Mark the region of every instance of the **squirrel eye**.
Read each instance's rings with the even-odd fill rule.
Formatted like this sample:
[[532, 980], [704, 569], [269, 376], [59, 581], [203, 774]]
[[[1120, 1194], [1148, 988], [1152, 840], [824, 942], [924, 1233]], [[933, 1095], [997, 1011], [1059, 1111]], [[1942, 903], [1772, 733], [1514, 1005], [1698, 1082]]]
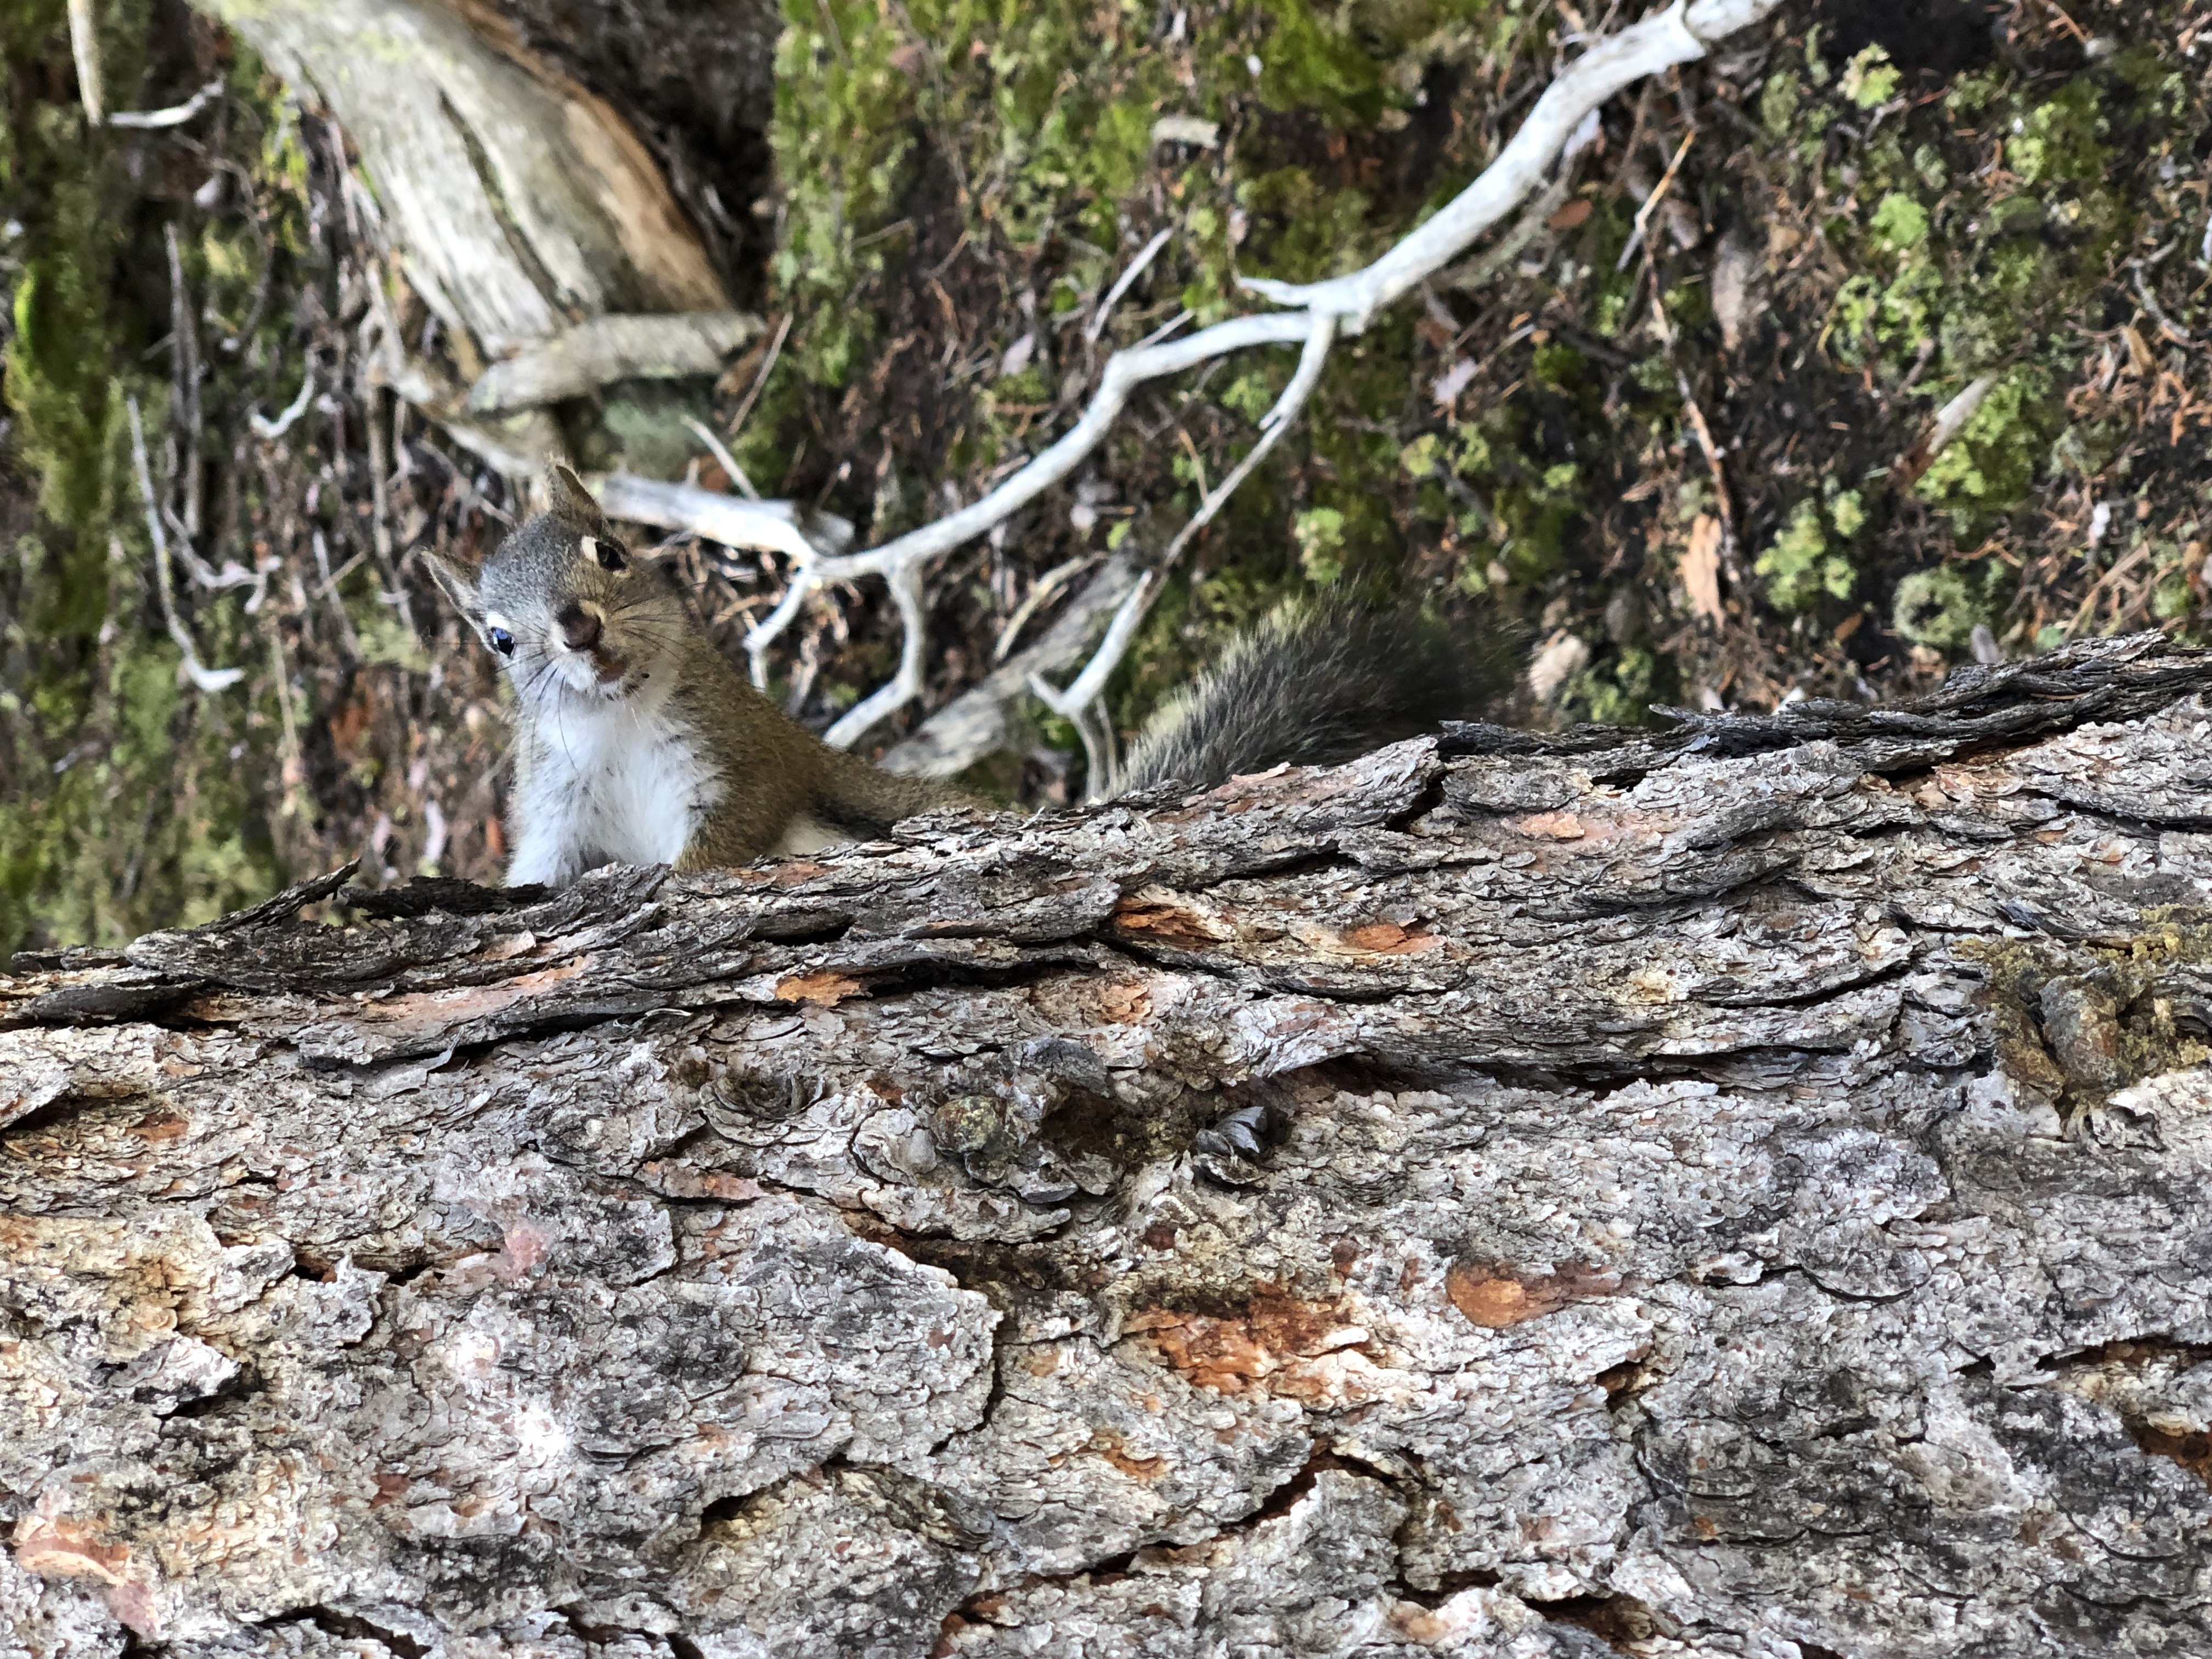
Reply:
[[611, 572], [618, 572], [625, 568], [627, 562], [622, 550], [611, 544], [587, 536], [581, 538], [583, 550], [594, 557], [601, 568]]
[[511, 634], [504, 629], [493, 628], [488, 631], [488, 640], [492, 647], [503, 656], [512, 656], [515, 647], [515, 642]]

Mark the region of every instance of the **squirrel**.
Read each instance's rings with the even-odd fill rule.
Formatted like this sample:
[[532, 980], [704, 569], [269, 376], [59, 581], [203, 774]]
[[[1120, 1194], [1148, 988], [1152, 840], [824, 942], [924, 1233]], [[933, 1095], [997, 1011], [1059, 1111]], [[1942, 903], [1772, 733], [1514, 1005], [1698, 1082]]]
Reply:
[[[426, 551], [433, 576], [507, 674], [515, 691], [515, 838], [507, 884], [562, 885], [602, 863], [665, 864], [690, 872], [807, 852], [884, 831], [902, 817], [985, 804], [950, 784], [890, 773], [821, 741], [738, 675], [697, 621], [665, 567], [626, 548], [577, 476], [557, 465], [549, 477], [550, 507], [514, 530], [480, 567]], [[1163, 708], [1137, 740], [1121, 787], [1129, 792], [1175, 782], [1198, 790], [1280, 763], [1334, 765], [1453, 718], [1477, 716], [1510, 678], [1499, 650], [1469, 644], [1411, 612], [1378, 612], [1339, 599], [1283, 609], [1236, 641], [1212, 671]]]

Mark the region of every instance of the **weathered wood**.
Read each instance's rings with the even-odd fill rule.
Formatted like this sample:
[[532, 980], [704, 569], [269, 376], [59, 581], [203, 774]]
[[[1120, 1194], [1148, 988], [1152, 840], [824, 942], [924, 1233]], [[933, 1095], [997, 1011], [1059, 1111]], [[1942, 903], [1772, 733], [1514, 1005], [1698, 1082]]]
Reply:
[[714, 376], [732, 350], [760, 333], [760, 320], [744, 313], [722, 312], [653, 315], [601, 316], [582, 323], [485, 370], [471, 388], [465, 403], [468, 411], [482, 413], [539, 406], [590, 394], [618, 380]]
[[[620, 326], [623, 313], [707, 313], [726, 320], [729, 297], [696, 229], [677, 204], [653, 158], [621, 114], [528, 50], [495, 7], [429, 0], [193, 0], [193, 4], [236, 31], [294, 84], [313, 91], [342, 124], [375, 191], [354, 204], [377, 216], [377, 240], [390, 242], [416, 291], [452, 337], [463, 360], [504, 358], [565, 338], [577, 343], [559, 356], [570, 388], [514, 386], [532, 374], [530, 364], [504, 375], [465, 411], [428, 366], [403, 361], [415, 343], [390, 338], [381, 347], [392, 384], [444, 420], [575, 394], [579, 356], [605, 339], [580, 323]], [[544, 464], [558, 436], [543, 422], [514, 423], [500, 464], [523, 471]], [[712, 337], [732, 337], [727, 321], [691, 329], [694, 362]], [[473, 447], [497, 450], [491, 435]]]
[[1657, 738], [1414, 742], [1352, 764], [1031, 819], [939, 818], [831, 856], [697, 878], [611, 869], [558, 895], [446, 887], [366, 896], [349, 928], [300, 919], [341, 877], [234, 919], [0, 981], [0, 1653], [464, 1655], [2188, 1655], [2212, 1648], [2212, 661], [2142, 641], [2090, 646], [1838, 737], [1831, 709]]

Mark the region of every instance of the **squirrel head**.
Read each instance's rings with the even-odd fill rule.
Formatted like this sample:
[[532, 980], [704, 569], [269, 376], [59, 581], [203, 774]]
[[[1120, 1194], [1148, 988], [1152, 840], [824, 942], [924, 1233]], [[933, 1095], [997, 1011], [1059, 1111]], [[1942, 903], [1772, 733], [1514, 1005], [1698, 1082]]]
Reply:
[[585, 701], [614, 701], [632, 694], [666, 671], [690, 623], [681, 597], [661, 567], [627, 550], [574, 473], [556, 465], [547, 480], [552, 506], [515, 528], [479, 568], [433, 552], [424, 555], [434, 577], [513, 679], [520, 699], [532, 705], [565, 696]]

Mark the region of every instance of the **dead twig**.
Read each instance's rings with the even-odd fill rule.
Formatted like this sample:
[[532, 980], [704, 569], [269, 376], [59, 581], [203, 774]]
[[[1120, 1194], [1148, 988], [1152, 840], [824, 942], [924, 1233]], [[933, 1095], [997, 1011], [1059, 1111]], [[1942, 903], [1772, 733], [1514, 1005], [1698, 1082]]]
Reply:
[[94, 0], [68, 0], [67, 11], [72, 51], [81, 99], [90, 123], [97, 127], [104, 120], [104, 93], [101, 63]]
[[1085, 332], [1085, 340], [1094, 343], [1098, 340], [1115, 307], [1172, 238], [1174, 227], [1161, 229], [1147, 242], [1108, 290]]
[[1617, 260], [1615, 270], [1623, 270], [1639, 252], [1644, 252], [1648, 260], [1648, 226], [1650, 216], [1666, 197], [1680, 166], [1697, 135], [1694, 129], [1685, 135], [1658, 182], [1647, 195], [1635, 216], [1631, 236]]
[[1977, 377], [1939, 410], [1928, 433], [1898, 460], [1892, 471], [1900, 487], [1909, 487], [1923, 476], [1936, 458], [1962, 432], [2000, 376], [1993, 371]]
[[164, 224], [164, 238], [172, 289], [173, 380], [176, 389], [176, 412], [185, 435], [184, 524], [190, 536], [198, 537], [202, 528], [204, 483], [201, 454], [203, 422], [200, 392], [201, 369], [196, 319], [182, 265], [180, 249], [173, 222]]
[[693, 417], [685, 416], [683, 423], [707, 446], [710, 453], [747, 500], [756, 501], [762, 498], [732, 453], [705, 423]]
[[1091, 562], [1092, 555], [1083, 555], [1060, 564], [1035, 581], [1027, 594], [1002, 627], [992, 656], [994, 664], [1003, 663], [1012, 650], [1025, 626], [1038, 611]]
[[2144, 276], [2145, 262], [2133, 262], [2131, 270], [2135, 292], [2144, 311], [2170, 342], [2185, 349], [2191, 348], [2195, 343], [2188, 334], [2172, 320], [2150, 292]]
[[792, 326], [794, 314], [787, 313], [781, 321], [753, 381], [730, 423], [728, 430], [731, 441], [735, 441], [763, 391]]
[[[160, 130], [180, 125], [191, 120], [220, 96], [224, 84], [219, 77], [204, 85], [185, 102], [155, 111], [118, 112], [106, 117], [106, 124], [111, 127], [139, 130]], [[72, 3], [72, 16], [76, 9]]]
[[264, 416], [256, 410], [249, 413], [249, 426], [257, 437], [270, 441], [282, 438], [307, 411], [315, 391], [314, 362], [311, 355], [307, 362], [300, 390], [293, 401], [273, 421]]
[[[153, 488], [139, 407], [135, 394], [125, 400], [131, 437], [133, 465], [154, 552], [157, 592], [167, 631], [182, 654], [182, 667], [193, 685], [204, 692], [226, 690], [245, 678], [242, 668], [209, 669], [201, 663], [197, 648], [176, 608], [169, 563], [169, 550]], [[120, 557], [119, 546], [111, 551]]]
[[[890, 580], [908, 631], [897, 676], [832, 726], [828, 740], [845, 746], [921, 692], [922, 677], [915, 670], [921, 609], [899, 597], [899, 586], [931, 559], [1000, 526], [1076, 471], [1103, 441], [1139, 384], [1256, 346], [1298, 343], [1304, 351], [1300, 368], [1243, 463], [1206, 498], [1168, 556], [1177, 555], [1274, 443], [1310, 392], [1333, 342], [1437, 273], [1547, 182], [1555, 164], [1609, 97], [1641, 77], [1706, 56], [1712, 43], [1774, 12], [1780, 0], [1680, 0], [1593, 47], [1557, 76], [1496, 161], [1455, 199], [1370, 265], [1344, 276], [1304, 285], [1251, 276], [1241, 279], [1247, 290], [1293, 309], [1224, 319], [1187, 337], [1169, 339], [1188, 315], [1107, 359], [1091, 403], [1067, 432], [972, 503], [868, 552], [832, 557], [793, 550], [799, 564], [786, 597], [748, 636], [757, 684], [765, 672], [761, 652], [793, 618], [814, 586], [866, 573]], [[1158, 586], [1157, 577], [1140, 583], [1120, 607], [1104, 644], [1066, 692], [1051, 692], [1047, 703], [1065, 712], [1094, 702]], [[1720, 482], [1717, 447], [1680, 378], [1694, 424]], [[717, 515], [746, 506], [694, 491]], [[699, 521], [657, 520], [664, 526], [715, 534]], [[768, 365], [740, 414], [748, 414]]]

